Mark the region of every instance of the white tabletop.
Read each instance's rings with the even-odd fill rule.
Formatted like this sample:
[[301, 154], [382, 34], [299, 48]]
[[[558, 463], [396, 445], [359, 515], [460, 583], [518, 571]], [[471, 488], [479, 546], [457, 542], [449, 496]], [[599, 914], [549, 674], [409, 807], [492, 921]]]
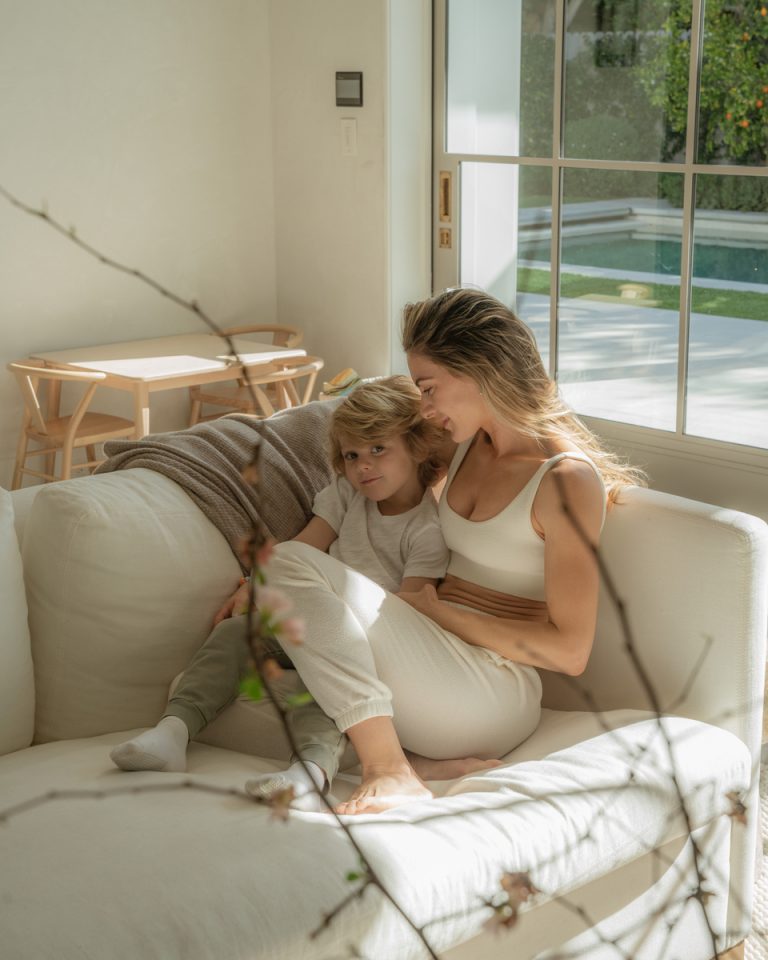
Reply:
[[33, 357], [54, 365], [101, 372], [109, 375], [144, 381], [151, 381], [211, 372], [227, 368], [240, 362], [247, 365], [265, 364], [283, 359], [304, 357], [306, 353], [305, 349], [283, 347], [263, 343], [240, 336], [232, 339], [238, 354], [238, 360], [231, 356], [227, 342], [210, 334], [185, 334], [55, 351], [36, 352]]

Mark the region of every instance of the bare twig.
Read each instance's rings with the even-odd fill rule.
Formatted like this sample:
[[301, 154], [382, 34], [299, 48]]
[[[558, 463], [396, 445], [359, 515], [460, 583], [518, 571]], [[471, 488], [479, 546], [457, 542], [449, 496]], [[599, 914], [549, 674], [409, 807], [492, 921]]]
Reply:
[[[141, 281], [169, 300], [198, 317], [211, 331], [227, 343], [230, 353], [239, 367], [238, 376], [243, 376], [257, 407], [252, 379], [247, 366], [241, 360], [232, 337], [224, 333], [218, 324], [204, 311], [196, 300], [186, 300], [138, 269], [129, 267], [102, 253], [92, 245], [80, 239], [74, 227], [67, 228], [51, 216], [46, 208], [35, 208], [21, 200], [0, 184], [0, 195], [16, 208], [31, 216], [36, 217], [102, 264]], [[308, 774], [308, 769], [298, 750], [284, 711], [278, 703], [268, 679], [260, 669], [266, 656], [262, 639], [252, 614], [255, 586], [252, 579], [249, 592], [246, 641], [249, 645], [261, 681], [278, 713], [285, 734], [293, 751]], [[370, 884], [375, 885], [400, 914], [421, 941], [429, 956], [434, 960], [438, 959], [430, 944], [400, 904], [378, 877], [349, 828], [337, 815], [321, 791], [315, 791], [326, 806], [366, 867]], [[258, 546], [264, 542], [266, 531], [263, 525], [250, 538], [251, 562], [254, 569]], [[39, 798], [6, 813], [6, 822], [9, 816], [48, 800], [60, 798], [60, 793], [46, 794], [44, 801]], [[251, 466], [258, 478], [258, 454]], [[331, 916], [339, 912], [337, 908]]]
[[[718, 944], [706, 910], [707, 893], [700, 850], [692, 834], [693, 826], [676, 773], [671, 741], [663, 727], [661, 704], [638, 652], [626, 609], [600, 553], [591, 543], [571, 510], [560, 477], [555, 474], [563, 510], [581, 538], [591, 549], [608, 596], [618, 615], [626, 651], [649, 701], [670, 758], [672, 780], [693, 851], [697, 886], [682, 902], [683, 906], [691, 897], [700, 903], [716, 956]], [[75, 229], [66, 227], [52, 217], [45, 208], [33, 208], [0, 185], [0, 195], [15, 207], [27, 214], [38, 218], [105, 266], [135, 278], [195, 316], [226, 342], [240, 375], [254, 396], [253, 385], [248, 367], [242, 363], [231, 336], [226, 335], [197, 302], [179, 296], [143, 272], [120, 263], [79, 238]], [[0, 811], [0, 824], [7, 824], [10, 819], [47, 803], [67, 799], [104, 799], [112, 796], [191, 789], [238, 798], [268, 806], [269, 802], [233, 788], [224, 788], [188, 779], [169, 784], [146, 784], [109, 790], [53, 790]], [[434, 919], [419, 929], [381, 882], [349, 827], [335, 812], [321, 791], [317, 792], [356, 852], [364, 866], [364, 882], [327, 914], [312, 936], [318, 936], [346, 906], [361, 897], [369, 886], [376, 886], [407, 922], [433, 960], [437, 959], [423, 931], [438, 921]], [[247, 639], [257, 673], [279, 716], [284, 731], [293, 751], [307, 771], [306, 765], [297, 748], [284, 709], [274, 694], [271, 682], [262, 669], [267, 654], [258, 624], [253, 616], [254, 586], [252, 581], [247, 619]], [[611, 728], [591, 694], [582, 688], [574, 678], [567, 677], [604, 730], [611, 733], [633, 755], [631, 746], [625, 742], [618, 731]], [[698, 659], [681, 691], [668, 708], [673, 709], [687, 697], [703, 666], [713, 641], [708, 636]], [[251, 539], [251, 562], [255, 566], [257, 546], [265, 541], [266, 529], [256, 529]], [[561, 897], [561, 901], [588, 925], [595, 926], [585, 910]], [[673, 864], [649, 843], [645, 852], [654, 853], [667, 867]], [[605, 945], [614, 947], [621, 956], [631, 959], [615, 940], [602, 939]], [[633, 752], [638, 761], [649, 748], [648, 743]], [[592, 839], [589, 831], [576, 841], [573, 848]], [[434, 814], [420, 819], [424, 821], [452, 814]], [[626, 784], [617, 784], [615, 789], [621, 789], [633, 781], [631, 773]], [[355, 948], [350, 947], [350, 956], [360, 957]], [[675, 811], [667, 815], [670, 821], [679, 814]], [[608, 809], [602, 808], [600, 815], [609, 816]], [[664, 904], [665, 913], [671, 904]]]
[[242, 378], [248, 387], [256, 408], [258, 408], [252, 377], [247, 365], [242, 363], [232, 337], [224, 333], [221, 327], [203, 310], [198, 301], [186, 299], [178, 295], [139, 269], [129, 267], [102, 253], [90, 244], [82, 240], [73, 226], [68, 228], [51, 216], [45, 206], [36, 208], [22, 201], [0, 184], [0, 195], [15, 207], [29, 215], [38, 218], [96, 260], [116, 271], [132, 277], [148, 286], [164, 297], [193, 314], [208, 327], [211, 332], [225, 341], [233, 360], [233, 366], [240, 365], [237, 376]]
[[[661, 705], [655, 689], [640, 657], [629, 620], [625, 604], [618, 591], [601, 553], [594, 545], [570, 507], [567, 494], [561, 477], [555, 472], [553, 476], [557, 484], [562, 509], [583, 544], [591, 550], [598, 568], [602, 582], [618, 615], [624, 639], [624, 646], [655, 715], [670, 758], [671, 777], [677, 796], [680, 811], [684, 818], [692, 849], [694, 866], [697, 878], [697, 889], [700, 895], [704, 889], [705, 878], [700, 867], [701, 854], [697, 843], [693, 836], [693, 827], [683, 791], [676, 773], [672, 745], [661, 723], [662, 715]], [[718, 951], [717, 938], [709, 918], [705, 900], [699, 897], [702, 913], [712, 944], [713, 956], [717, 956]]]
[[0, 824], [5, 825], [14, 817], [45, 805], [50, 802], [77, 799], [103, 800], [119, 796], [155, 793], [177, 792], [187, 790], [199, 791], [221, 796], [235, 797], [253, 803], [266, 805], [261, 798], [253, 797], [245, 791], [234, 788], [219, 787], [192, 779], [187, 779], [170, 783], [162, 783], [142, 784], [105, 790], [91, 789], [68, 789], [52, 790], [0, 810]]

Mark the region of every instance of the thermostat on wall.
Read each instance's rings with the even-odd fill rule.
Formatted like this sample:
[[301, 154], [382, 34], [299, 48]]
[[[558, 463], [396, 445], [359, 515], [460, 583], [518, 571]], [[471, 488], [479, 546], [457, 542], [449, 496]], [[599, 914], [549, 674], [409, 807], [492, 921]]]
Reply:
[[363, 105], [363, 76], [362, 72], [336, 72], [336, 106], [355, 106], [359, 107]]

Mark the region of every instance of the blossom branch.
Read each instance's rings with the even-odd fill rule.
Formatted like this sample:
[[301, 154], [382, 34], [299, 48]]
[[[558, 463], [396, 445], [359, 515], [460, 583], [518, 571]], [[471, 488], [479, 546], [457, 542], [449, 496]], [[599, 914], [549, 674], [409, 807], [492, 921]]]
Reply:
[[[221, 327], [203, 310], [198, 302], [181, 297], [139, 269], [129, 267], [106, 255], [79, 237], [74, 227], [68, 228], [52, 217], [46, 208], [35, 208], [21, 200], [0, 184], [0, 195], [13, 206], [30, 216], [36, 217], [103, 265], [137, 279], [201, 320], [211, 332], [225, 341], [247, 385], [256, 408], [258, 408], [253, 383], [248, 366], [242, 362], [232, 336], [224, 333]], [[265, 649], [259, 625], [253, 615], [255, 595], [255, 581], [250, 581], [246, 639], [260, 680], [277, 710], [281, 725], [294, 753], [312, 782], [306, 762], [300, 755], [284, 710], [278, 702], [270, 683], [263, 670], [263, 664], [270, 657]], [[403, 918], [421, 941], [429, 956], [435, 960], [439, 960], [427, 940], [406, 912], [376, 874], [348, 825], [341, 820], [320, 790], [314, 790], [330, 812], [365, 866], [371, 884], [375, 885]], [[262, 520], [261, 527], [254, 530], [249, 539], [249, 550], [252, 570], [258, 572], [258, 554], [269, 536]], [[246, 477], [258, 490], [258, 447], [256, 455], [246, 469]], [[28, 803], [35, 805], [53, 799], [60, 799], [64, 791], [54, 791]], [[126, 788], [121, 792], [131, 792], [137, 788]], [[30, 809], [28, 805], [22, 804], [21, 809]], [[18, 807], [10, 813], [22, 812]], [[275, 808], [266, 797], [266, 804]], [[331, 915], [338, 913], [338, 907]]]
[[170, 783], [157, 783], [120, 787], [106, 790], [90, 789], [68, 789], [52, 790], [0, 810], [0, 824], [6, 824], [14, 817], [45, 805], [49, 802], [76, 799], [86, 799], [101, 800], [119, 796], [155, 793], [175, 792], [191, 790], [222, 796], [234, 797], [265, 806], [266, 802], [261, 798], [251, 796], [246, 791], [235, 788], [220, 787], [191, 779], [187, 779]]
[[[618, 593], [601, 554], [588, 539], [578, 520], [570, 509], [560, 477], [555, 475], [559, 488], [562, 508], [582, 540], [593, 552], [603, 584], [618, 616], [627, 654], [652, 707], [669, 756], [672, 770], [671, 777], [693, 850], [697, 887], [685, 900], [695, 899], [700, 903], [713, 947], [713, 954], [717, 956], [717, 942], [706, 909], [707, 891], [701, 861], [701, 852], [692, 835], [693, 825], [675, 769], [672, 743], [662, 724], [661, 703], [638, 653], [625, 605]], [[27, 214], [38, 218], [105, 266], [135, 278], [198, 318], [215, 334], [225, 341], [242, 377], [255, 400], [255, 394], [248, 367], [242, 363], [231, 336], [226, 335], [197, 302], [179, 296], [140, 270], [129, 267], [107, 256], [78, 237], [75, 229], [66, 227], [52, 217], [45, 208], [37, 209], [23, 202], [0, 185], [0, 195], [15, 207]], [[5, 824], [13, 817], [49, 802], [65, 799], [103, 799], [108, 796], [189, 789], [236, 797], [275, 808], [270, 802], [233, 788], [221, 788], [189, 779], [171, 784], [146, 784], [107, 791], [89, 790], [54, 790], [0, 811], [0, 823]], [[364, 883], [328, 913], [312, 936], [318, 936], [346, 906], [361, 897], [369, 886], [377, 886], [410, 926], [433, 960], [438, 959], [423, 932], [434, 920], [419, 929], [380, 881], [348, 825], [339, 818], [320, 790], [316, 791], [357, 853], [364, 867]], [[292, 749], [306, 770], [306, 766], [297, 749], [285, 714], [263, 666], [270, 656], [265, 647], [260, 625], [253, 616], [255, 586], [252, 580], [247, 619], [247, 639], [257, 673], [278, 714], [284, 731]], [[612, 730], [590, 693], [582, 688], [574, 678], [566, 677], [576, 688], [605, 731], [609, 732], [631, 751], [616, 730]], [[712, 644], [712, 638], [706, 638], [705, 645], [683, 688], [672, 704], [672, 709], [685, 699], [699, 674]], [[250, 558], [252, 569], [258, 570], [258, 551], [267, 537], [266, 527], [251, 535]], [[591, 919], [582, 908], [573, 906], [573, 911], [588, 924]], [[256, 456], [252, 465], [253, 483], [258, 484], [258, 460]], [[647, 744], [636, 751], [640, 757], [649, 749]], [[661, 857], [662, 853], [649, 845], [647, 850]], [[592, 839], [589, 831], [581, 840], [586, 842]], [[621, 950], [614, 940], [604, 942]], [[360, 956], [352, 946], [352, 956]], [[629, 784], [618, 784], [617, 790]]]
[[718, 954], [717, 938], [706, 908], [704, 883], [705, 879], [701, 867], [701, 852], [693, 834], [693, 825], [675, 767], [672, 744], [661, 722], [662, 717], [661, 704], [654, 686], [639, 655], [625, 604], [619, 593], [600, 551], [592, 542], [572, 509], [561, 477], [555, 472], [554, 477], [558, 487], [561, 508], [584, 545], [592, 552], [601, 580], [618, 615], [624, 640], [624, 647], [652, 708], [670, 760], [671, 770], [670, 777], [676, 793], [680, 811], [684, 819], [693, 855], [693, 864], [697, 879], [697, 889], [703, 917], [712, 944], [713, 956]]
[[255, 393], [253, 379], [248, 367], [241, 360], [231, 335], [224, 333], [223, 329], [203, 310], [198, 301], [183, 298], [139, 269], [130, 267], [106, 255], [79, 237], [74, 226], [67, 227], [51, 216], [45, 206], [37, 208], [25, 203], [0, 184], [0, 195], [16, 208], [33, 217], [38, 218], [75, 245], [102, 264], [116, 271], [127, 275], [145, 284], [167, 299], [193, 314], [208, 327], [211, 332], [226, 342], [231, 356], [240, 367], [237, 375], [245, 381], [257, 410], [259, 405]]

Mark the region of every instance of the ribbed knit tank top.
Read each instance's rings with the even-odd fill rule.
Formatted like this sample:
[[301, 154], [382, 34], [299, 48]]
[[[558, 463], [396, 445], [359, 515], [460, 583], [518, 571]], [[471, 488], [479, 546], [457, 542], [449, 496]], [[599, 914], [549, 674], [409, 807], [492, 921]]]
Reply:
[[451, 555], [447, 573], [483, 587], [512, 596], [542, 601], [546, 600], [544, 577], [544, 542], [532, 526], [531, 509], [541, 481], [547, 471], [565, 458], [582, 460], [592, 467], [603, 485], [598, 469], [587, 455], [579, 451], [563, 452], [543, 462], [529, 481], [511, 502], [496, 515], [486, 520], [474, 521], [460, 516], [449, 505], [447, 499], [452, 481], [472, 442], [472, 438], [459, 445], [450, 464], [446, 483], [438, 507], [442, 531]]

